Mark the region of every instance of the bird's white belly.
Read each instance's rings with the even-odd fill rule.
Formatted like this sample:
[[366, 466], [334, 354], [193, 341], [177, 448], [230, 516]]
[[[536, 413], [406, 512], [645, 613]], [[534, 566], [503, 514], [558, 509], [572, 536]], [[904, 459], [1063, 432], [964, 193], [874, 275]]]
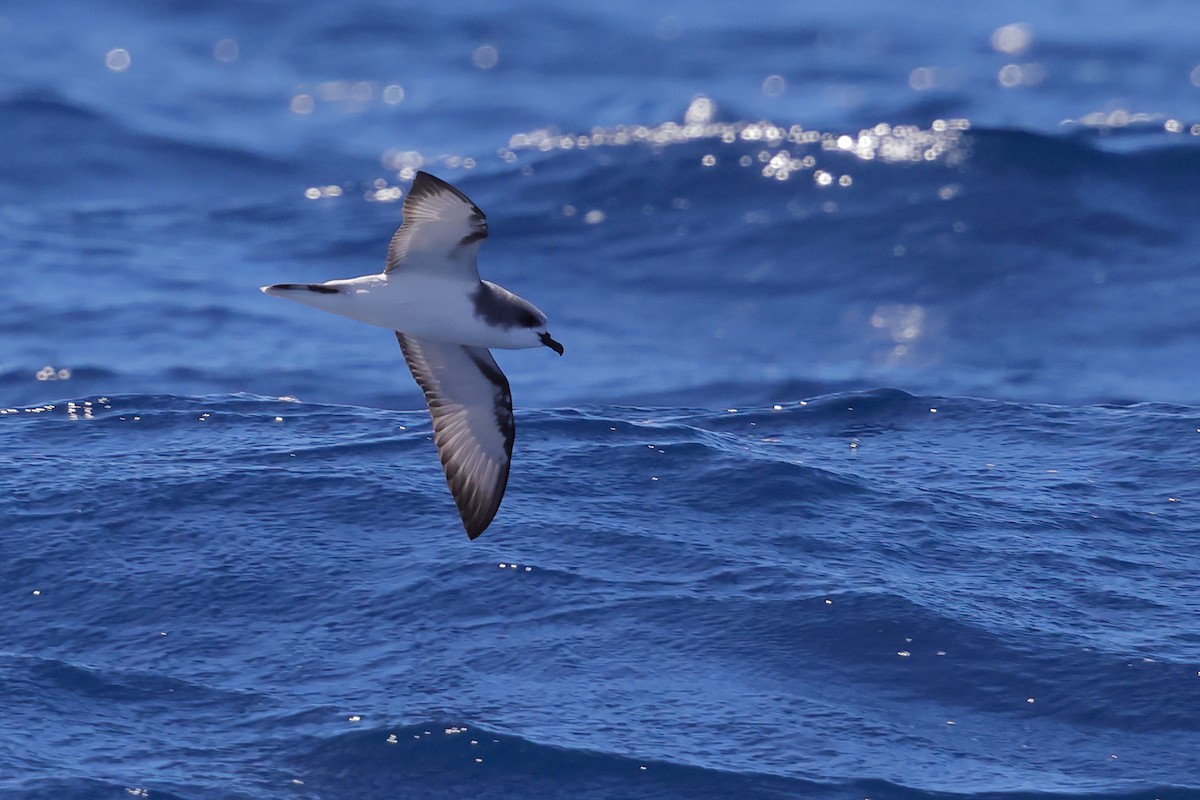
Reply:
[[341, 281], [331, 281], [324, 284], [339, 289], [337, 294], [316, 294], [309, 298], [325, 310], [369, 324], [406, 333], [413, 336], [480, 347], [512, 348], [529, 346], [523, 342], [517, 344], [505, 329], [494, 328], [476, 316], [471, 294], [474, 287], [461, 281], [451, 281], [420, 275], [393, 275], [373, 276]]

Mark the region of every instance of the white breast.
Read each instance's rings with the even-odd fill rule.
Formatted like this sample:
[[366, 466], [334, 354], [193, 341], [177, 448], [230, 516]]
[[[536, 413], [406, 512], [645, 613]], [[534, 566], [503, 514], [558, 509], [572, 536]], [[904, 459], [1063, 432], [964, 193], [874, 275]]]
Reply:
[[289, 292], [287, 298], [365, 323], [423, 338], [479, 347], [513, 348], [530, 346], [528, 332], [493, 328], [476, 316], [472, 295], [477, 286], [463, 281], [398, 271], [383, 275], [371, 275], [353, 279], [329, 281], [322, 285], [338, 289], [338, 293]]

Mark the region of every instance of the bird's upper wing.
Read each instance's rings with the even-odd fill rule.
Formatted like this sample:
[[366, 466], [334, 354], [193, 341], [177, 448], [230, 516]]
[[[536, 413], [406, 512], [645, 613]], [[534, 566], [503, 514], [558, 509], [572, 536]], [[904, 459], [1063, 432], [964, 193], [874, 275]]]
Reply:
[[418, 172], [402, 207], [403, 221], [390, 242], [385, 273], [397, 270], [421, 272], [479, 280], [476, 259], [480, 241], [488, 236], [486, 217], [473, 202], [453, 186], [425, 172]]
[[515, 432], [509, 383], [488, 349], [441, 342], [395, 332], [400, 346], [414, 377], [424, 393], [433, 421], [434, 437], [450, 489], [469, 537], [473, 540], [486, 529], [496, 514], [506, 487]]

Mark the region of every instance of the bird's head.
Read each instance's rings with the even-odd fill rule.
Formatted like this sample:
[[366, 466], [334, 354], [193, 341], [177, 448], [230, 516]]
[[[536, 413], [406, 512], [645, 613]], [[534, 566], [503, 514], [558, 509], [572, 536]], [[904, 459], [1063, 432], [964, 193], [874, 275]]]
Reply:
[[536, 337], [539, 345], [548, 347], [561, 356], [564, 351], [562, 344], [552, 338], [547, 328], [547, 317], [537, 307], [521, 298], [510, 295], [518, 305], [517, 316], [517, 323], [520, 327], [532, 332]]
[[483, 280], [473, 296], [475, 316], [496, 327], [503, 328], [512, 342], [509, 346], [518, 348], [542, 346], [549, 347], [561, 356], [564, 350], [562, 345], [551, 337], [547, 328], [547, 319], [544, 313], [530, 302], [499, 286]]

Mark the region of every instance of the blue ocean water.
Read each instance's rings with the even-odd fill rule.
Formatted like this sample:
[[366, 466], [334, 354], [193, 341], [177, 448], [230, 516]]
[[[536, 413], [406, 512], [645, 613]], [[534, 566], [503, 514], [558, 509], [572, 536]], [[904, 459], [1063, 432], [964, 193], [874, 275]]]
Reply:
[[[1200, 20], [1189, 0], [898, 4], [511, 3], [239, 2], [65, 2], [0, 8], [0, 798], [499, 797], [693, 798], [1200, 797], [1200, 234]], [[491, 529], [468, 542], [438, 466], [422, 401], [390, 334], [262, 296], [260, 284], [348, 277], [378, 270], [414, 170], [423, 168], [461, 187], [489, 216], [480, 271], [543, 308], [566, 352], [498, 352], [517, 403], [517, 440], [509, 492]]]

